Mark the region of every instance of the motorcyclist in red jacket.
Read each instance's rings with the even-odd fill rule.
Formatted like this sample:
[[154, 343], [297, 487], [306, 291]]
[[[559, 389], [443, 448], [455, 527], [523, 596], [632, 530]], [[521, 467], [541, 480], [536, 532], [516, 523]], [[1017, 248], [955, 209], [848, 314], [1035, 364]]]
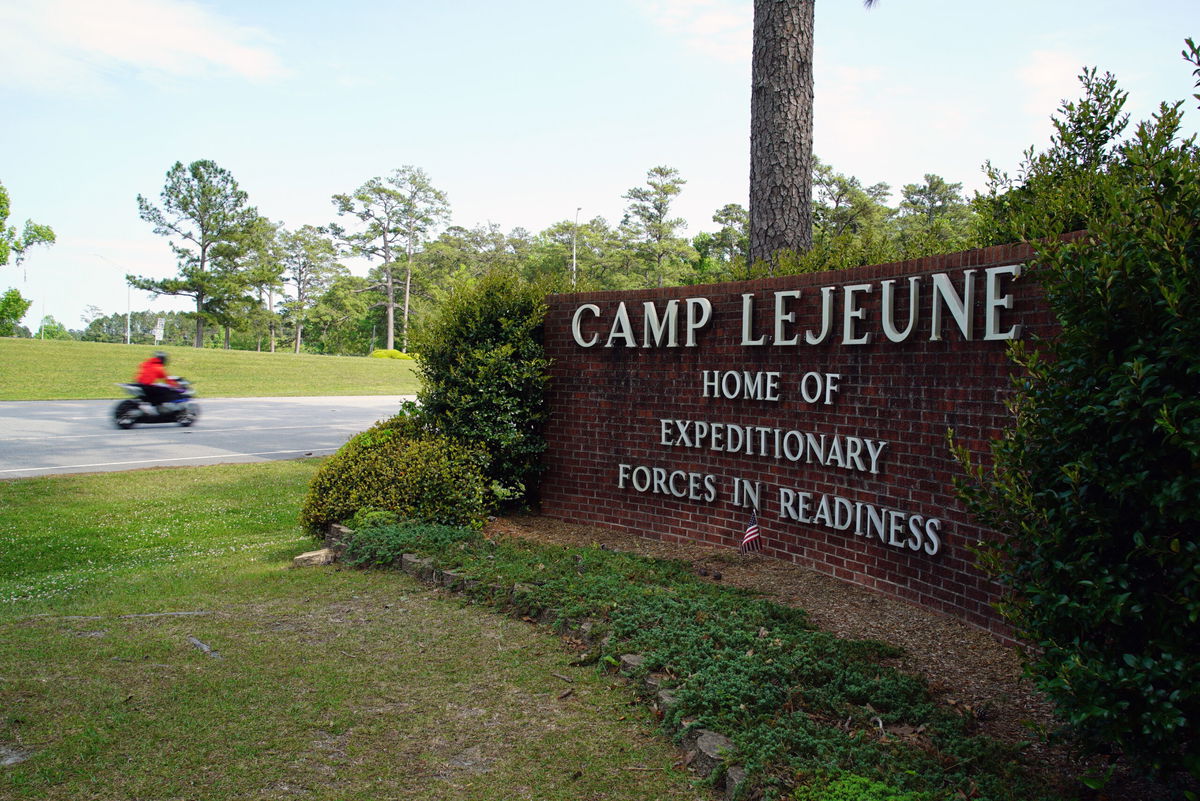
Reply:
[[156, 406], [176, 401], [181, 397], [181, 393], [177, 391], [178, 383], [166, 373], [165, 368], [168, 358], [166, 352], [158, 351], [151, 357], [140, 364], [134, 382], [142, 386], [146, 400]]

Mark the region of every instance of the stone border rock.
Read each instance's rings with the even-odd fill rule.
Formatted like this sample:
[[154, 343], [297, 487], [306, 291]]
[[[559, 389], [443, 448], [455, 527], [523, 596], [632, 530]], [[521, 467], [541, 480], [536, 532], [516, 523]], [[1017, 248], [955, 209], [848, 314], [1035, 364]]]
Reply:
[[[448, 591], [481, 595], [534, 624], [548, 624], [557, 618], [552, 608], [531, 608], [530, 599], [535, 587], [517, 582], [510, 587], [484, 583], [467, 577], [458, 571], [437, 568], [433, 558], [403, 553], [398, 566], [402, 572], [425, 583]], [[744, 768], [728, 759], [733, 749], [732, 741], [720, 733], [697, 727], [685, 719], [680, 730], [688, 768], [700, 778], [711, 780], [714, 788], [728, 801], [733, 801], [742, 794], [747, 774]], [[296, 557], [292, 566], [325, 565], [337, 562], [354, 532], [345, 526], [330, 524], [325, 540], [325, 548]], [[664, 674], [645, 673], [640, 680], [640, 688], [657, 712], [665, 716], [678, 701]], [[565, 632], [585, 643], [606, 648], [612, 640], [593, 620], [583, 620], [568, 627]], [[614, 669], [631, 682], [643, 671], [645, 657], [639, 654], [623, 654]]]

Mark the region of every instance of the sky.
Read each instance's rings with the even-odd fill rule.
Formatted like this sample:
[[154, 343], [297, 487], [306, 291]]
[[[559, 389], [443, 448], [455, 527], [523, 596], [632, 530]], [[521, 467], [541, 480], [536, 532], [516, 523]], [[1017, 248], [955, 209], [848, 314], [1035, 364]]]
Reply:
[[[541, 230], [558, 221], [601, 216], [615, 225], [629, 202], [621, 197], [657, 165], [673, 166], [687, 182], [673, 209], [688, 221], [688, 235], [717, 229], [711, 214], [728, 203], [748, 205], [751, 0], [388, 0], [0, 0], [0, 179], [12, 198], [10, 226], [30, 219], [53, 227], [58, 243], [32, 252], [22, 267], [0, 267], [0, 293], [13, 286], [35, 303], [23, 322], [33, 331], [46, 314], [74, 330], [92, 305], [104, 313], [191, 308], [186, 299], [158, 298], [126, 286], [126, 273], [165, 279], [178, 271], [167, 241], [137, 216], [138, 194], [156, 203], [172, 164], [208, 158], [231, 172], [260, 213], [290, 229], [338, 220], [330, 198], [405, 165], [420, 167], [449, 198], [453, 225]], [[1014, 172], [1026, 148], [1048, 144], [1051, 117], [1062, 100], [1079, 97], [1078, 74], [1087, 65], [1114, 73], [1130, 97], [1127, 108], [1135, 122], [1149, 117], [1161, 101], [1188, 100], [1187, 131], [1198, 128], [1193, 75], [1180, 55], [1186, 36], [1200, 37], [1200, 7], [1195, 0], [1146, 0], [1134, 6], [1114, 0], [1007, 0], [1001, 3], [881, 0], [869, 10], [856, 0], [821, 0], [816, 6], [814, 149], [819, 159], [867, 184], [886, 181], [895, 191], [933, 172], [970, 192], [984, 188], [984, 162]]]

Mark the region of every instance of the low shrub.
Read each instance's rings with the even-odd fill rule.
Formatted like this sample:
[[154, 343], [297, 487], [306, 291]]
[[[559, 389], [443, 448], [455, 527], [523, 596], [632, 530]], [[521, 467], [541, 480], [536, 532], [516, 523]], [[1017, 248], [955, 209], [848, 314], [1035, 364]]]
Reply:
[[369, 354], [369, 358], [380, 358], [406, 360], [413, 360], [414, 356], [412, 354], [393, 349], [376, 349]]
[[324, 463], [313, 478], [301, 512], [301, 524], [315, 536], [321, 536], [328, 524], [347, 521], [362, 510], [390, 512], [402, 519], [471, 527], [481, 527], [486, 515], [485, 481], [481, 469], [487, 457], [483, 450], [428, 431], [418, 416], [403, 414], [378, 424], [354, 437]]

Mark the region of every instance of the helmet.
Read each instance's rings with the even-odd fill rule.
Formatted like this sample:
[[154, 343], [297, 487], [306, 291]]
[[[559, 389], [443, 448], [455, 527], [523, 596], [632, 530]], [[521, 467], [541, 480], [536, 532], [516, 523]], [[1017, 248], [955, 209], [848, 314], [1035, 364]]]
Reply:
[[155, 358], [165, 365], [168, 360], [168, 354], [164, 351], [156, 351], [152, 357]]

